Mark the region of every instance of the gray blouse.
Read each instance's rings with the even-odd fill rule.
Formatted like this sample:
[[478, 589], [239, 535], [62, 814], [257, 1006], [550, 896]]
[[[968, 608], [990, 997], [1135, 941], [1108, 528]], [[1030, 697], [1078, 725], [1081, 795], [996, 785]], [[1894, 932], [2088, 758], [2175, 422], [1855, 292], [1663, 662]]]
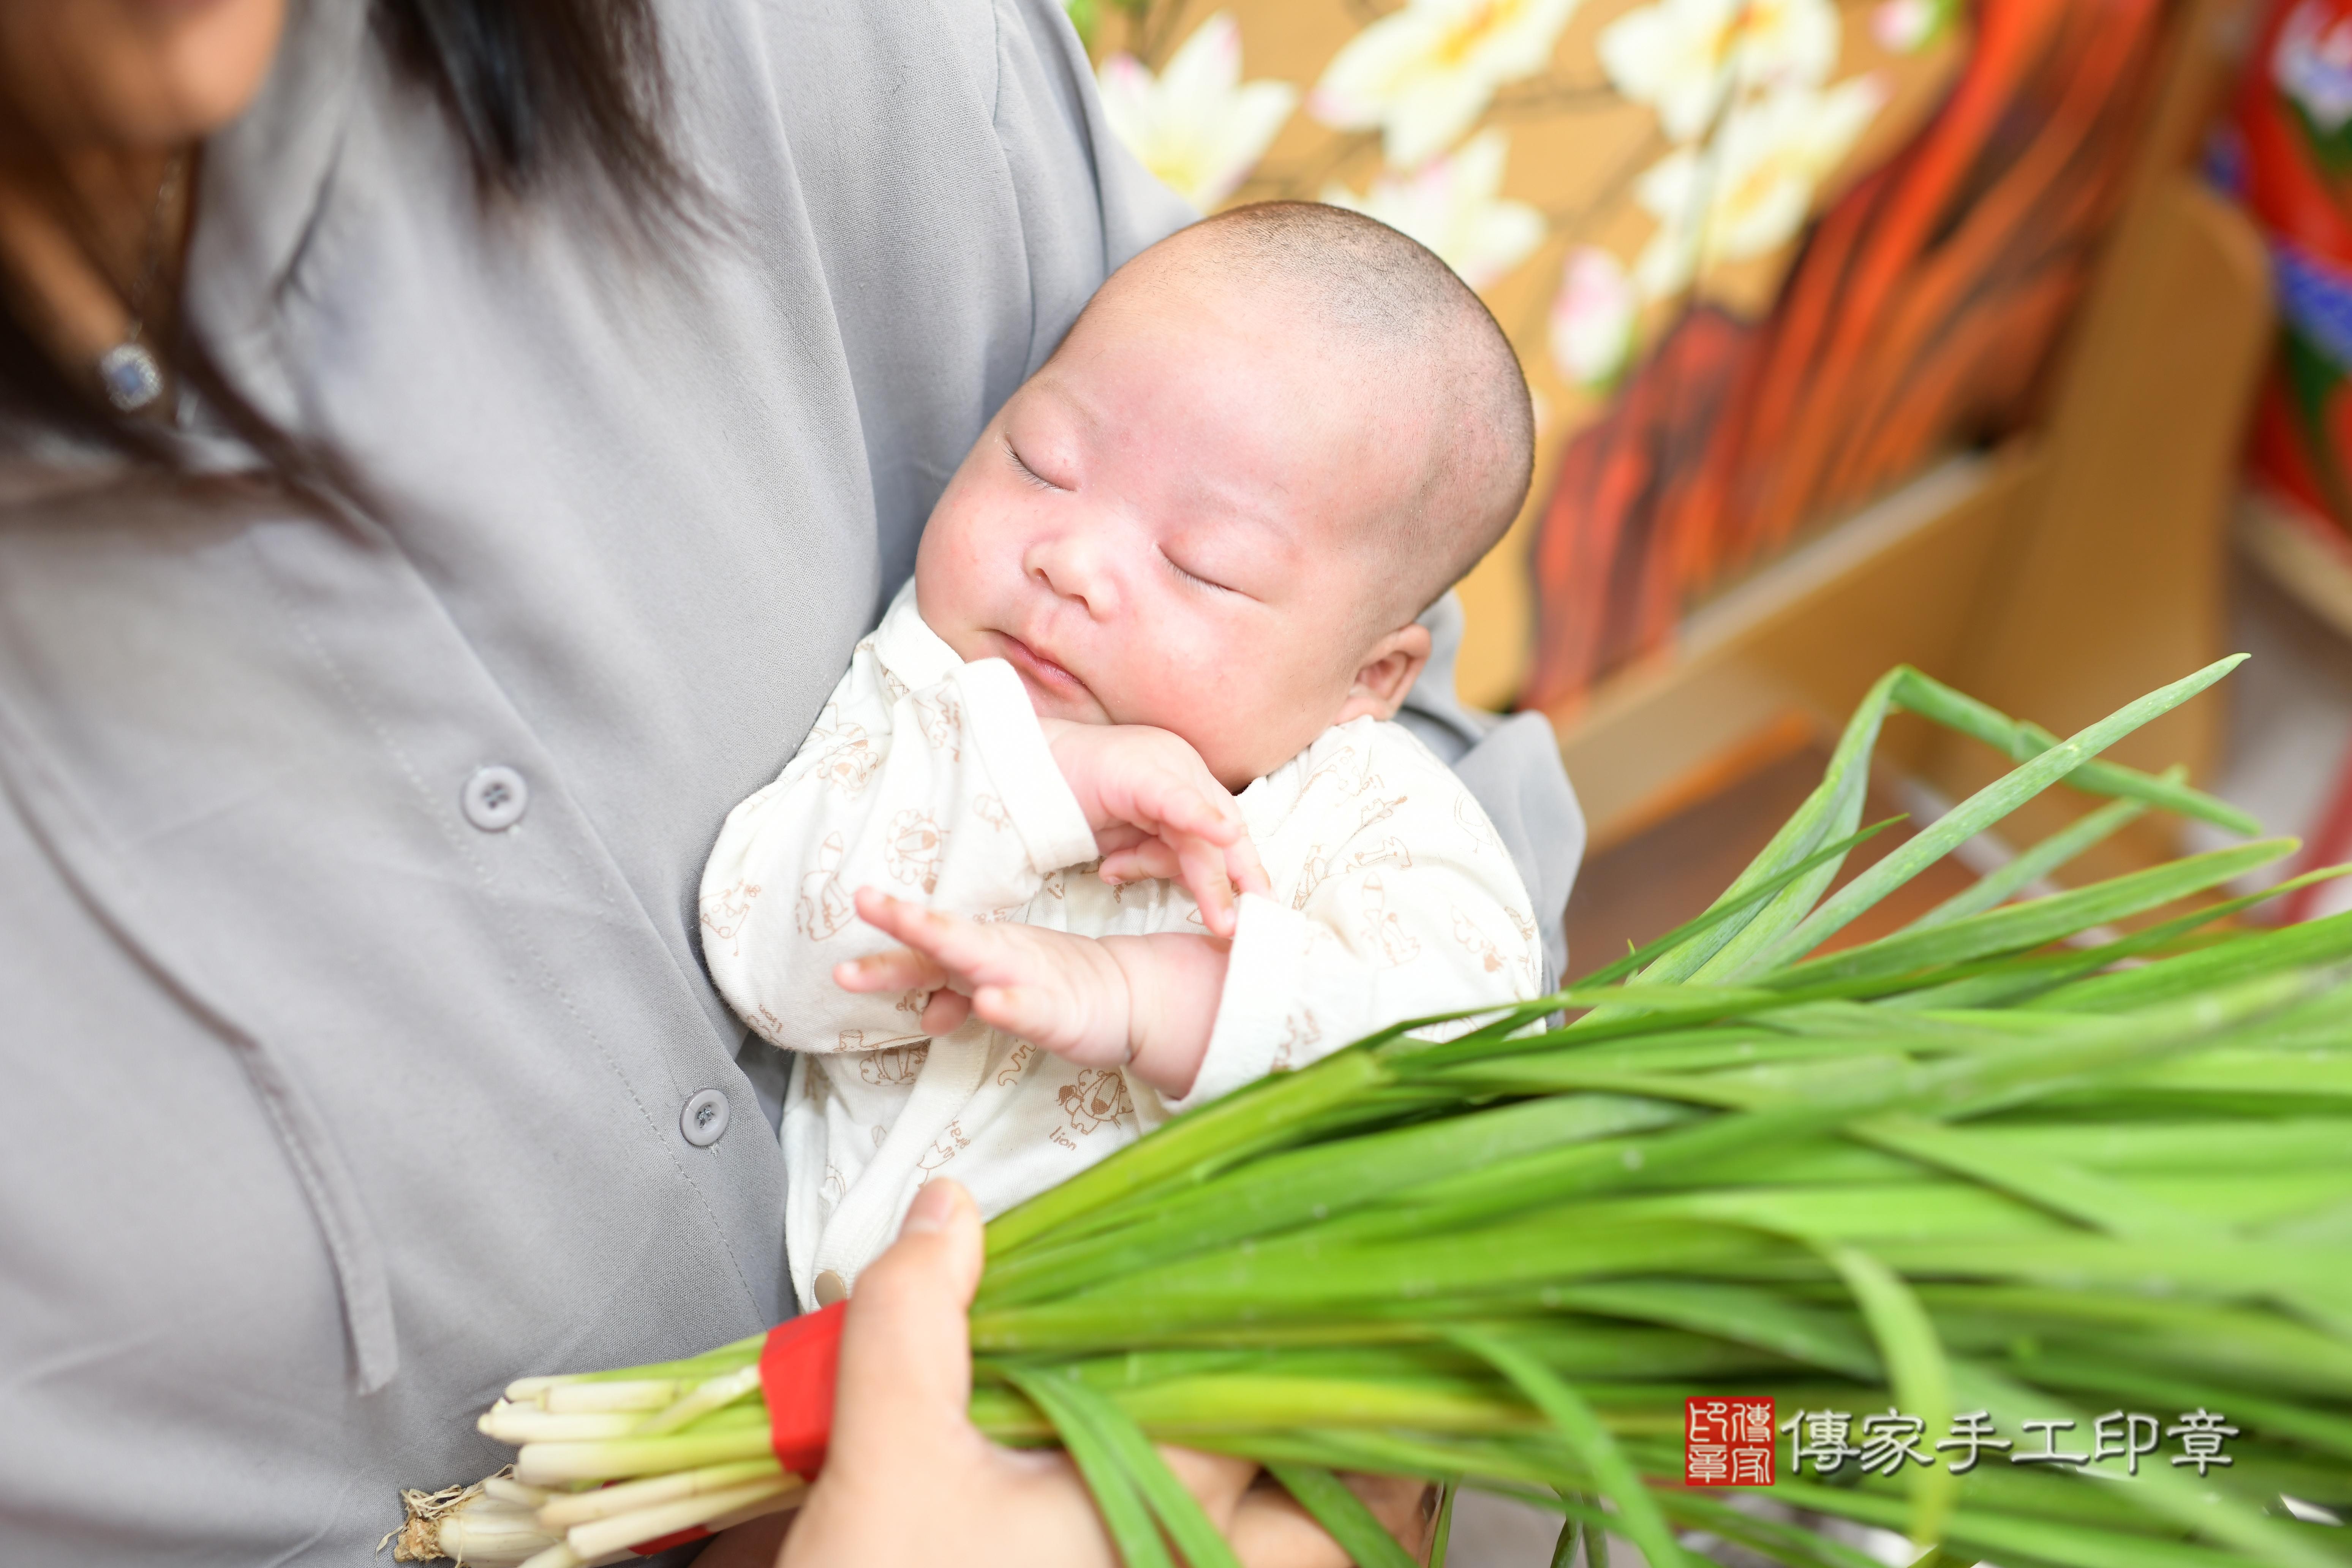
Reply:
[[[361, 0], [311, 0], [298, 10], [263, 100], [208, 148], [188, 302], [230, 373], [272, 416], [339, 453], [357, 506], [324, 520], [235, 476], [194, 485], [17, 457], [0, 482], [0, 1563], [362, 1565], [398, 1516], [394, 1488], [472, 1479], [501, 1460], [470, 1416], [517, 1373], [641, 1362], [742, 1336], [784, 1314], [782, 1162], [761, 1101], [776, 1066], [715, 997], [696, 951], [696, 880], [721, 817], [787, 759], [911, 557], [923, 516], [991, 411], [1040, 363], [1107, 271], [1188, 216], [1109, 141], [1076, 43], [1052, 0], [685, 0], [664, 6], [686, 151], [724, 207], [724, 233], [634, 256], [565, 201], [483, 205], [436, 107], [390, 72]], [[1540, 910], [1560, 909], [1582, 834], [1540, 720], [1492, 726], [1442, 700], [1442, 671], [1417, 721], [1459, 764], [1526, 865]]]

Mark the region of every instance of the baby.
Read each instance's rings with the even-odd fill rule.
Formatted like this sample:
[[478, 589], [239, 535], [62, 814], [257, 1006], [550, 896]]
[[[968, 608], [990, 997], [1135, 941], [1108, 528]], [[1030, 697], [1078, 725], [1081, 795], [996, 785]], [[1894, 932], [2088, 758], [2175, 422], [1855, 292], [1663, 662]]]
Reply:
[[985, 428], [928, 520], [914, 571], [781, 776], [730, 812], [703, 877], [704, 953], [720, 991], [757, 1032], [797, 1055], [783, 1114], [791, 1274], [803, 1302], [839, 1300], [932, 1173], [950, 1170], [992, 1215], [1097, 1163], [1167, 1116], [1407, 1016], [1537, 995], [1542, 947], [1528, 895], [1487, 817], [1453, 773], [1393, 719], [1432, 647], [1416, 617], [1499, 538], [1524, 500], [1532, 464], [1530, 397], [1508, 343], [1475, 296], [1428, 250], [1373, 220], [1312, 204], [1265, 204], [1202, 222], [1141, 254], [1104, 285], [1055, 354]]

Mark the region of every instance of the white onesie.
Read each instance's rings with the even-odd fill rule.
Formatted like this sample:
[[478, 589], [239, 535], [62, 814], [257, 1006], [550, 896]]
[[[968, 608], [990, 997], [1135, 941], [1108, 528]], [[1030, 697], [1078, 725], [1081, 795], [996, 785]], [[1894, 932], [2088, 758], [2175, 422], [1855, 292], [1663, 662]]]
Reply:
[[919, 1032], [921, 997], [854, 994], [834, 983], [834, 964], [896, 945], [855, 915], [852, 894], [865, 884], [976, 920], [1010, 921], [1089, 936], [1203, 930], [1194, 900], [1173, 881], [1104, 885], [1089, 824], [1054, 762], [1020, 678], [1001, 659], [965, 663], [920, 620], [910, 583], [854, 658], [811, 734], [778, 778], [731, 811], [704, 872], [699, 910], [706, 962], [723, 995], [760, 1035], [798, 1054], [783, 1111], [788, 1250], [794, 1288], [806, 1304], [828, 1270], [846, 1284], [887, 1242], [921, 1183], [949, 1169], [992, 1215], [1103, 1159], [1170, 1114], [1276, 1070], [1302, 1066], [1397, 1018], [1538, 995], [1541, 947], [1528, 892], [1486, 815], [1454, 773], [1402, 726], [1364, 718], [1337, 727], [1240, 795], [1239, 805], [1272, 883], [1273, 897], [1243, 897], [1223, 996], [1195, 1087], [1178, 1103], [1114, 1068], [1082, 1068], [973, 1021], [935, 1040]]

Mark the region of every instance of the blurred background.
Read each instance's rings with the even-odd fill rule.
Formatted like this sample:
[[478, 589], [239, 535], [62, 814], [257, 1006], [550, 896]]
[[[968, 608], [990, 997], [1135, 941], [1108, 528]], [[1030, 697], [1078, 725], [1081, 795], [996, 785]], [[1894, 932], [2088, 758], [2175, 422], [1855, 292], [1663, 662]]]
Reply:
[[[2143, 768], [2177, 764], [2307, 847], [2278, 875], [2352, 858], [2352, 37], [2351, 0], [1072, 0], [1116, 134], [1200, 208], [1286, 196], [1356, 206], [1421, 238], [1479, 290], [1516, 343], [1536, 394], [1540, 447], [1534, 493], [1510, 535], [1465, 584], [1464, 699], [1549, 714], [1591, 825], [1591, 850], [1569, 912], [1571, 975], [1697, 914], [1817, 781], [1834, 729], [1877, 676], [1903, 661], [2062, 735], [2230, 650], [2256, 658], [2217, 692], [2132, 737], [2115, 754]], [[1989, 751], [1894, 724], [1871, 816], [1930, 820], [2001, 770]], [[1482, 1504], [1464, 1515], [1453, 1560], [1461, 1568], [1549, 1563], [1553, 1527], [1534, 1513]], [[2014, 852], [1984, 837], [1843, 940], [1881, 935]], [[2178, 826], [2147, 818], [2067, 868], [2076, 881], [2131, 869], [2177, 848]], [[2352, 906], [2352, 878], [2256, 908], [2254, 919], [2303, 919]], [[2058, 790], [2004, 826], [2029, 843], [2084, 808]], [[1892, 1563], [1911, 1560], [1892, 1536], [1856, 1543]]]

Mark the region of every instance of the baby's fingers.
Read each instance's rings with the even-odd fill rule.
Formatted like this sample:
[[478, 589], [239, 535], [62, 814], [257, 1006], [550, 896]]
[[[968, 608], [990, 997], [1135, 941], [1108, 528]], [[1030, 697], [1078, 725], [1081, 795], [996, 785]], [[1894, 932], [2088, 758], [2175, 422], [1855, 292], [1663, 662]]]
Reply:
[[1067, 1025], [1045, 988], [1036, 985], [1007, 984], [980, 986], [971, 999], [972, 1012], [990, 1026], [1017, 1037], [1046, 1045], [1049, 1049], [1058, 1043], [1060, 1030]]
[[916, 904], [891, 896], [866, 886], [855, 894], [855, 904], [860, 919], [950, 969], [956, 967], [956, 960], [950, 952], [964, 922], [953, 921]]
[[1245, 831], [1237, 805], [1214, 784], [1215, 797], [1190, 784], [1179, 784], [1152, 791], [1143, 805], [1145, 814], [1154, 818], [1153, 826], [1163, 835], [1190, 835], [1220, 846], [1232, 844], [1244, 836]]
[[1108, 884], [1128, 884], [1146, 880], [1176, 879], [1183, 870], [1174, 849], [1164, 841], [1156, 837], [1144, 839], [1129, 847], [1105, 855], [1097, 873]]
[[1108, 857], [1153, 837], [1146, 829], [1126, 822], [1117, 822], [1096, 833], [1096, 846], [1099, 854]]
[[968, 992], [973, 983], [986, 982], [1004, 960], [1007, 952], [1004, 929], [933, 911], [867, 888], [860, 889], [855, 899], [861, 919], [903, 942], [933, 963], [941, 973], [940, 984], [954, 984]]
[[1205, 927], [1212, 935], [1226, 938], [1233, 936], [1236, 921], [1234, 890], [1227, 877], [1225, 847], [1187, 836], [1176, 839], [1174, 847], [1181, 867], [1182, 880], [1199, 906]]
[[951, 989], [938, 989], [929, 997], [919, 1016], [919, 1026], [925, 1034], [935, 1037], [950, 1034], [961, 1026], [971, 1012], [971, 999]]
[[1271, 896], [1271, 883], [1253, 840], [1244, 834], [1226, 847], [1224, 860], [1227, 876], [1237, 892]]
[[902, 947], [836, 964], [833, 973], [837, 984], [853, 993], [866, 994], [911, 990], [934, 990], [948, 984], [948, 973], [925, 954]]

